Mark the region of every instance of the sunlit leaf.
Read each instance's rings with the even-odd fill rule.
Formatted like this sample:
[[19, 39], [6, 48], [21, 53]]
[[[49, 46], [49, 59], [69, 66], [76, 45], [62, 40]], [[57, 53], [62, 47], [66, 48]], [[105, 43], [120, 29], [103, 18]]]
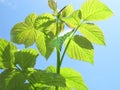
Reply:
[[17, 64], [23, 69], [21, 70], [26, 70], [27, 68], [34, 67], [36, 60], [36, 59], [38, 55], [38, 51], [33, 49], [25, 49], [21, 50], [15, 53], [15, 58], [16, 64]]
[[106, 45], [105, 44], [105, 42], [103, 33], [98, 26], [97, 26], [93, 24], [82, 24], [78, 30], [79, 30], [81, 34], [82, 34], [90, 41], [96, 44]]
[[[81, 36], [77, 35], [75, 36], [74, 36], [70, 42], [70, 44], [69, 44], [66, 52], [70, 58], [71, 58], [83, 61], [88, 62], [92, 64], [94, 63], [94, 50], [92, 45], [90, 41], [89, 41], [85, 38]], [[67, 44], [68, 40], [67, 39], [65, 43]]]
[[107, 19], [113, 15], [112, 11], [103, 3], [99, 0], [87, 0], [86, 2], [82, 4], [81, 11], [82, 13], [82, 17], [84, 20], [95, 21]]
[[0, 68], [5, 69], [9, 68], [13, 68], [14, 66], [14, 52], [18, 50], [17, 49], [12, 43], [7, 41], [8, 40], [0, 39]]
[[65, 81], [65, 80], [61, 75], [50, 72], [46, 72], [46, 71], [31, 69], [30, 67], [29, 72], [31, 74], [28, 74], [29, 78], [29, 80], [33, 82], [34, 83], [39, 83], [51, 86], [58, 86], [65, 87], [66, 86]]
[[11, 40], [16, 43], [19, 44], [23, 44], [27, 47], [33, 45], [35, 41], [36, 33], [37, 31], [32, 27], [31, 27], [25, 23], [23, 22], [21, 23], [19, 23], [15, 25], [11, 31]]
[[[65, 78], [66, 82], [66, 87], [60, 87], [59, 90], [88, 90], [88, 89], [85, 83], [84, 82], [82, 77], [80, 73], [71, 68], [61, 68], [61, 75]], [[56, 70], [54, 66], [51, 66], [46, 69], [48, 72], [56, 72]], [[55, 90], [55, 88], [53, 87], [49, 90]]]
[[51, 55], [53, 51], [53, 47], [50, 45], [48, 44], [50, 43], [52, 38], [51, 39], [52, 35], [48, 36], [50, 35], [46, 35], [42, 32], [38, 32], [38, 35], [36, 39], [36, 45], [42, 55], [47, 59], [48, 59], [50, 55]]
[[55, 11], [57, 10], [57, 2], [54, 0], [48, 0], [48, 4], [51, 9]]
[[34, 27], [34, 23], [36, 19], [38, 16], [37, 14], [33, 13], [29, 15], [25, 18], [25, 23], [31, 27]]
[[61, 9], [60, 13], [60, 17], [66, 17], [70, 15], [74, 12], [74, 9], [71, 3], [70, 5], [68, 5]]
[[62, 18], [60, 19], [63, 21], [70, 27], [73, 28], [77, 28], [78, 25], [80, 25], [81, 13], [81, 11], [79, 10], [77, 10], [73, 12], [70, 16]]
[[50, 30], [49, 31], [52, 29], [55, 22], [55, 20], [52, 14], [46, 13], [45, 14], [41, 14], [35, 21], [35, 25], [34, 23], [36, 29], [39, 30], [44, 31], [48, 30], [46, 31]]

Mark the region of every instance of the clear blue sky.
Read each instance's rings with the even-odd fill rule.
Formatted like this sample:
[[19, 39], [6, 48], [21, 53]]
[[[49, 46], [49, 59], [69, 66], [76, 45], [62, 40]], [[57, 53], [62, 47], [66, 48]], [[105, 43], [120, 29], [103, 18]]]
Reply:
[[[120, 1], [118, 0], [102, 0], [102, 2], [103, 2], [111, 8], [114, 13], [114, 16], [111, 18], [105, 21], [99, 22], [97, 23], [103, 31], [105, 35], [106, 43], [107, 44], [106, 47], [102, 46], [94, 45], [95, 47], [95, 61], [94, 65], [90, 65], [89, 63], [85, 63], [80, 61], [69, 59], [66, 55], [64, 63], [62, 66], [63, 67], [71, 67], [75, 69], [81, 73], [86, 83], [89, 88], [89, 90], [120, 90], [120, 69], [119, 71], [120, 65], [120, 21]], [[47, 5], [47, 0], [0, 0], [0, 38], [4, 38], [5, 39], [10, 40], [10, 31], [14, 24], [15, 24], [24, 20], [25, 17], [29, 14], [35, 12], [38, 14], [40, 14], [46, 12], [51, 12], [51, 11]], [[49, 61], [46, 62], [44, 58], [41, 56], [39, 57], [37, 61], [36, 68], [40, 68], [43, 69], [49, 65], [55, 65], [55, 53], [53, 53], [49, 60]], [[85, 0], [57, 0], [60, 7], [61, 8], [65, 5], [72, 3], [77, 10]], [[22, 45], [19, 47], [23, 47]]]

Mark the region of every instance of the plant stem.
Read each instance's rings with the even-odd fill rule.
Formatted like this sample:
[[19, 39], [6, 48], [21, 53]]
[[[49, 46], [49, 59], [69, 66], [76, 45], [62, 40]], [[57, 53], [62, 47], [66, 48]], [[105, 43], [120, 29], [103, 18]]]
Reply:
[[75, 28], [73, 29], [73, 33], [72, 33], [68, 42], [63, 52], [60, 62], [60, 67], [61, 67], [65, 54], [69, 45], [69, 44], [77, 30], [82, 24], [84, 21], [79, 25], [78, 26], [75, 30]]
[[[56, 53], [57, 51], [56, 55], [57, 53], [57, 60], [56, 73], [59, 74], [60, 74], [60, 52], [56, 47]], [[59, 29], [58, 24], [59, 22], [58, 15], [56, 18], [56, 35], [58, 39]], [[56, 86], [55, 90], [59, 90], [59, 88], [60, 87]]]

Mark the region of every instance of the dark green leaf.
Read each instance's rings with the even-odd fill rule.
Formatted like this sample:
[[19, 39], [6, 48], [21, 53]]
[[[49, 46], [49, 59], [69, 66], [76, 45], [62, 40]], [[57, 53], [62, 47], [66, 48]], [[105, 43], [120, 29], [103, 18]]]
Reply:
[[25, 78], [22, 73], [19, 72], [15, 70], [6, 70], [0, 74], [0, 90], [26, 90], [26, 87], [24, 83], [25, 82]]
[[0, 68], [4, 69], [9, 68], [14, 68], [14, 52], [18, 50], [17, 49], [12, 43], [7, 41], [8, 40], [0, 39]]
[[21, 70], [25, 70], [30, 67], [34, 67], [36, 60], [36, 59], [38, 55], [38, 51], [33, 49], [25, 49], [21, 50], [15, 53], [15, 58], [16, 64], [17, 64], [23, 69]]
[[28, 69], [29, 71], [28, 77], [29, 75], [29, 80], [30, 80], [34, 83], [39, 83], [51, 86], [58, 86], [65, 87], [66, 86], [65, 81], [65, 80], [61, 75], [53, 73], [40, 70], [36, 70], [31, 68]]

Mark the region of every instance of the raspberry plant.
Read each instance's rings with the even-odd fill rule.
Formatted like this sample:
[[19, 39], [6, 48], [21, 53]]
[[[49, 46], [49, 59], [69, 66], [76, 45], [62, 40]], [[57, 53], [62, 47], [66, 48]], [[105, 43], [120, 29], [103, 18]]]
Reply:
[[[96, 25], [95, 26], [94, 22], [103, 20], [107, 19], [113, 15], [112, 11], [103, 3], [99, 0], [88, 0], [84, 3], [82, 5], [80, 9], [76, 10], [75, 11], [72, 5], [72, 4], [66, 6], [60, 10], [58, 9], [57, 2], [54, 0], [48, 0], [48, 4], [51, 9], [52, 9], [53, 13], [44, 13], [40, 15], [33, 13], [29, 15], [25, 18], [25, 21], [18, 23], [14, 26], [13, 27], [11, 31], [11, 40], [10, 42], [1, 38], [0, 41], [0, 69], [4, 70], [0, 74], [0, 90], [88, 90], [88, 88], [84, 82], [84, 81], [80, 73], [71, 68], [61, 68], [62, 63], [64, 59], [65, 54], [67, 54], [70, 58], [90, 63], [90, 64], [94, 64], [94, 49], [92, 44], [106, 45], [105, 44], [104, 35], [100, 28]], [[45, 68], [47, 69], [43, 70], [37, 69], [34, 66], [36, 62], [36, 58], [40, 55], [44, 56], [45, 57], [47, 61], [54, 50], [56, 53], [56, 58], [55, 62], [57, 62], [57, 66], [51, 66]], [[19, 44], [24, 44], [25, 48], [21, 50], [18, 49], [13, 43], [13, 42]], [[59, 35], [64, 32], [65, 32], [65, 27], [69, 27], [71, 30], [63, 35]], [[37, 50], [33, 48], [29, 48], [29, 46], [33, 46], [31, 45], [35, 44], [38, 50]]]

